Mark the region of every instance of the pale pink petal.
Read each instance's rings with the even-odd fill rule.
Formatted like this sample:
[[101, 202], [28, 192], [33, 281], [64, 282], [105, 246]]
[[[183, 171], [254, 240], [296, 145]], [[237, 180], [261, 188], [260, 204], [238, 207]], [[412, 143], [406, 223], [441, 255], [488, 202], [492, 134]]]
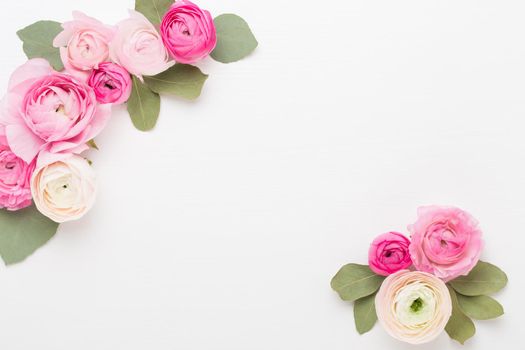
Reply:
[[20, 115], [20, 110], [19, 108], [22, 102], [22, 97], [17, 94], [8, 93], [6, 96], [4, 96], [0, 102], [0, 125], [6, 126], [12, 124], [23, 124], [23, 120]]
[[[51, 144], [50, 145], [48, 151], [54, 153], [59, 153], [64, 152], [73, 153], [77, 154], [85, 151], [90, 148], [85, 143], [79, 144], [74, 142], [62, 141], [58, 141]], [[88, 140], [85, 141], [89, 141], [89, 138]]]
[[76, 29], [72, 28], [68, 28], [67, 29], [65, 25], [63, 25], [64, 30], [57, 35], [54, 39], [53, 42], [53, 46], [56, 48], [67, 46], [69, 41], [74, 34]]
[[38, 168], [40, 168], [49, 164], [69, 158], [72, 155], [69, 153], [55, 153], [45, 150], [41, 152], [38, 155], [36, 166]]
[[36, 58], [28, 61], [23, 65], [16, 69], [11, 76], [8, 87], [9, 90], [11, 90], [17, 86], [31, 80], [37, 79], [52, 73], [54, 70], [46, 59]]
[[86, 142], [96, 137], [105, 127], [111, 116], [111, 105], [98, 105], [97, 110], [88, 133], [86, 136]]
[[110, 42], [114, 37], [116, 31], [116, 27], [112, 26], [106, 25], [100, 21], [83, 13], [79, 11], [73, 11], [73, 17], [76, 21], [80, 21], [83, 29], [92, 29], [104, 35]]
[[40, 150], [43, 145], [44, 145], [44, 141], [34, 134], [24, 125], [19, 124], [17, 125], [9, 125], [5, 128], [7, 140], [12, 152], [22, 159], [27, 163], [29, 163], [33, 160]]

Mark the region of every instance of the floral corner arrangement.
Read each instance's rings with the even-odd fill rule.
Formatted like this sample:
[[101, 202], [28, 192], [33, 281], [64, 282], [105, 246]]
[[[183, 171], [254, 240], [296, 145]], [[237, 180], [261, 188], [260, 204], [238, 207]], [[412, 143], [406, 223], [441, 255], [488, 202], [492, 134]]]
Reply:
[[142, 131], [151, 130], [156, 124], [160, 109], [160, 95], [172, 95], [187, 99], [194, 99], [198, 97], [208, 76], [193, 64], [210, 57], [219, 62], [226, 63], [237, 61], [249, 55], [258, 44], [247, 23], [237, 15], [225, 14], [212, 18], [211, 14], [188, 0], [135, 0], [135, 10], [129, 10], [129, 17], [114, 26], [105, 24], [80, 12], [73, 12], [73, 20], [61, 24], [54, 21], [39, 21], [17, 32], [23, 43], [23, 49], [29, 59], [12, 74], [0, 108], [0, 255], [7, 265], [22, 261], [55, 234], [59, 224], [81, 218], [93, 207], [97, 187], [95, 174], [90, 161], [81, 154], [90, 148], [97, 148], [94, 138], [103, 130], [111, 115], [111, 106], [126, 103], [133, 126]]
[[463, 344], [476, 333], [472, 319], [485, 320], [496, 318], [504, 314], [503, 307], [494, 299], [489, 296], [505, 287], [508, 280], [506, 274], [496, 266], [479, 260], [483, 247], [482, 233], [476, 220], [469, 213], [454, 207], [427, 206], [419, 208], [417, 221], [408, 227], [411, 239], [398, 232], [389, 232], [381, 235], [372, 242], [368, 254], [368, 265], [348, 264], [342, 267], [331, 281], [331, 286], [343, 300], [354, 302], [354, 319], [358, 333], [363, 334], [371, 330], [377, 320], [389, 335], [401, 341], [413, 344], [420, 344], [432, 341], [444, 331], [453, 339]]

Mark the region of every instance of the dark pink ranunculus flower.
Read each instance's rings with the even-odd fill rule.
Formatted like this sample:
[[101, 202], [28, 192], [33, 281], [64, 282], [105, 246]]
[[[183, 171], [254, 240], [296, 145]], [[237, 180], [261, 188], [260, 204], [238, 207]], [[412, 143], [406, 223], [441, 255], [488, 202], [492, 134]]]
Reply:
[[130, 75], [122, 66], [110, 62], [106, 62], [99, 64], [98, 68], [93, 70], [87, 84], [92, 87], [95, 93], [97, 101], [102, 104], [120, 104], [126, 102], [130, 96], [132, 88], [132, 83]]
[[177, 62], [184, 63], [193, 63], [202, 59], [209, 55], [216, 45], [217, 40], [215, 26], [211, 15], [208, 11], [200, 9], [198, 6], [187, 0], [182, 0], [174, 3], [170, 8], [163, 18], [160, 28], [161, 35], [165, 46], [171, 55]]
[[32, 202], [32, 198], [30, 186], [30, 180], [35, 167], [35, 162], [28, 164], [12, 152], [7, 144], [5, 137], [0, 135], [0, 209], [4, 208], [12, 211], [21, 209], [29, 206]]
[[402, 234], [395, 232], [388, 232], [377, 237], [372, 243], [369, 249], [369, 267], [377, 274], [387, 276], [401, 270], [406, 269], [412, 265], [411, 257], [409, 252], [410, 240]]

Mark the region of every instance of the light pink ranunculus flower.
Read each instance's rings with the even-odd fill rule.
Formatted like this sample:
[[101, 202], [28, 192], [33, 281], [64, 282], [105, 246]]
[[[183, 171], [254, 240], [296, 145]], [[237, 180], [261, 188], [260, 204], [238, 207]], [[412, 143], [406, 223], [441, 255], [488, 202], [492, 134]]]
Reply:
[[35, 161], [29, 164], [14, 154], [10, 149], [4, 136], [0, 136], [0, 209], [5, 209], [13, 211], [28, 207], [32, 202], [32, 197], [30, 187], [30, 179], [35, 167]]
[[483, 248], [482, 233], [478, 226], [478, 222], [468, 213], [458, 208], [451, 207], [427, 206], [418, 208], [418, 218], [416, 222], [408, 227], [411, 234], [411, 240], [410, 251], [413, 263], [417, 270], [428, 272], [433, 274], [447, 282], [459, 276], [468, 274], [477, 263], [480, 257]]
[[73, 15], [74, 20], [61, 24], [64, 30], [55, 37], [53, 45], [60, 48], [60, 55], [66, 69], [69, 73], [76, 75], [80, 77], [87, 78], [91, 69], [97, 68], [100, 63], [106, 61], [109, 56], [109, 44], [115, 34], [116, 28], [106, 25], [95, 19], [87, 16], [81, 12], [75, 11]]
[[163, 41], [168, 50], [172, 56], [177, 62], [186, 63], [194, 63], [206, 57], [212, 52], [215, 47], [217, 42], [216, 31], [212, 16], [208, 11], [200, 9], [198, 6], [187, 0], [182, 0], [174, 3], [170, 8], [163, 18], [160, 29]]
[[110, 56], [112, 60], [122, 66], [130, 73], [142, 79], [142, 76], [152, 76], [160, 73], [170, 68], [175, 62], [171, 60], [167, 51], [163, 44], [161, 36], [145, 16], [136, 11], [130, 10], [130, 18], [122, 21], [117, 25], [117, 33], [110, 45]]
[[79, 219], [87, 213], [93, 205], [95, 200], [97, 187], [96, 180], [96, 176], [94, 171], [86, 159], [78, 155], [70, 154], [55, 154], [46, 152], [42, 152], [38, 158], [36, 168], [31, 179], [31, 190], [36, 208], [44, 215], [56, 222], [61, 223]]
[[98, 65], [100, 66], [93, 70], [89, 79], [88, 80], [88, 85], [92, 87], [95, 93], [98, 102], [104, 104], [112, 103], [113, 104], [120, 104], [126, 102], [130, 96], [132, 88], [132, 83], [130, 75], [122, 66], [109, 62], [104, 62]]
[[110, 116], [111, 110], [110, 106], [98, 105], [92, 88], [78, 79], [70, 75], [54, 71], [45, 59], [32, 59], [17, 69], [12, 75], [9, 83], [8, 92], [2, 102], [0, 117], [0, 125], [1, 133], [5, 135], [9, 146], [14, 154], [21, 158], [27, 163], [31, 163], [40, 151], [55, 153], [66, 152], [78, 153], [87, 149], [86, 142], [95, 137], [104, 127]]
[[393, 273], [410, 267], [412, 264], [409, 251], [410, 240], [400, 233], [394, 232], [388, 232], [377, 237], [372, 243], [369, 249], [369, 254], [368, 259], [371, 270], [380, 275], [387, 276]]
[[447, 287], [443, 281], [433, 275], [424, 272], [416, 271], [401, 270], [387, 277], [383, 282], [375, 298], [375, 305], [377, 317], [379, 322], [389, 335], [399, 340], [412, 344], [422, 344], [432, 341], [442, 333], [452, 313], [452, 303], [450, 294]]

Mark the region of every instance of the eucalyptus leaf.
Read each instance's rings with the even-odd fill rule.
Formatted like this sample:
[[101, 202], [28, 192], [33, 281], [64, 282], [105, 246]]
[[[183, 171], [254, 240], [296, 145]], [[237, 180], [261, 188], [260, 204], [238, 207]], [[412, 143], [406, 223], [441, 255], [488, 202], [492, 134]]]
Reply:
[[477, 265], [473, 268], [467, 276], [461, 276], [449, 282], [452, 287], [459, 293], [468, 296], [488, 295], [497, 292], [506, 286], [508, 279], [505, 273], [496, 266], [486, 262], [479, 261]]
[[376, 293], [375, 293], [360, 299], [357, 299], [354, 304], [354, 317], [356, 328], [359, 334], [363, 334], [371, 330], [375, 324], [377, 320], [377, 316], [375, 306], [375, 297]]
[[131, 95], [127, 103], [127, 108], [134, 126], [139, 130], [146, 131], [153, 129], [156, 124], [160, 111], [160, 96], [156, 93], [152, 91], [143, 83], [138, 78], [134, 77], [132, 79], [133, 86]]
[[217, 43], [215, 49], [211, 52], [211, 57], [217, 61], [224, 63], [229, 63], [237, 61], [245, 57], [255, 50], [258, 45], [258, 43], [251, 30], [245, 20], [234, 14], [222, 14], [214, 19], [214, 23], [216, 28], [217, 38]]
[[43, 58], [49, 61], [49, 62], [58, 72], [64, 69], [60, 54], [59, 48], [55, 48], [53, 45], [53, 40], [62, 30], [61, 24], [54, 21], [39, 21], [22, 29], [17, 32], [18, 37], [23, 41], [23, 49], [29, 59], [36, 58]]
[[155, 25], [159, 25], [161, 22], [164, 15], [168, 10], [170, 6], [174, 3], [174, 0], [135, 0], [135, 10], [143, 14], [149, 21]]
[[185, 64], [176, 64], [166, 71], [155, 76], [144, 77], [144, 80], [151, 90], [159, 94], [167, 94], [174, 95], [191, 100], [195, 99], [200, 95], [204, 83], [208, 77], [208, 75], [202, 73], [198, 67]]
[[469, 317], [464, 314], [459, 305], [457, 295], [455, 291], [449, 286], [447, 286], [449, 290], [452, 302], [452, 313], [450, 318], [445, 328], [445, 330], [450, 337], [455, 340], [463, 344], [469, 339], [474, 336], [476, 331], [475, 326], [473, 322]]
[[6, 265], [14, 264], [22, 261], [36, 250], [47, 242], [56, 232], [59, 225], [43, 215], [37, 210], [35, 206], [30, 207], [16, 211], [0, 210], [0, 254]]
[[331, 282], [331, 286], [339, 295], [343, 300], [352, 301], [368, 296], [374, 293], [378, 290], [384, 279], [384, 277], [376, 274], [366, 265], [352, 264], [347, 264], [341, 268], [333, 278]]
[[501, 304], [494, 299], [488, 296], [480, 295], [482, 296], [464, 296], [460, 294], [457, 294], [458, 303], [462, 311], [469, 317], [479, 320], [484, 320], [493, 319], [498, 317], [504, 314], [504, 310]]

